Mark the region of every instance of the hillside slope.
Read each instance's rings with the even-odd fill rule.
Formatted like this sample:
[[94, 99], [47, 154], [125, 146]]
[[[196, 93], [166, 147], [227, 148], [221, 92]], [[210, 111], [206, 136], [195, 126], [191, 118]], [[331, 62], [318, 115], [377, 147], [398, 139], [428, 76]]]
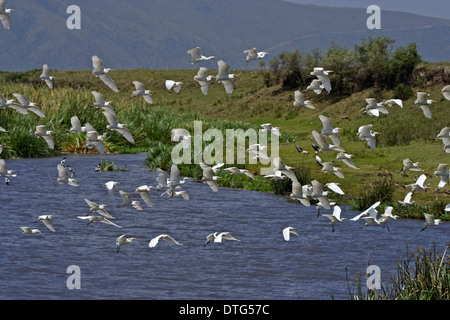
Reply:
[[[276, 0], [232, 0], [228, 1], [210, 0], [187, 1], [175, 0], [93, 1], [81, 0], [76, 2], [81, 10], [81, 30], [68, 30], [66, 25], [68, 1], [54, 0], [41, 1], [33, 0], [17, 0], [7, 5], [17, 10], [11, 16], [11, 30], [0, 30], [5, 45], [0, 48], [1, 56], [0, 71], [21, 71], [39, 68], [47, 62], [52, 69], [71, 70], [86, 70], [91, 68], [91, 56], [97, 54], [111, 67], [117, 69], [147, 68], [152, 69], [182, 69], [191, 68], [186, 50], [200, 45], [205, 55], [215, 55], [227, 61], [233, 69], [249, 69], [257, 67], [257, 62], [246, 67], [243, 50], [253, 47], [263, 50], [268, 50], [274, 55], [284, 51], [293, 51], [297, 49], [307, 52], [314, 48], [325, 50], [332, 42], [351, 47], [365, 37], [382, 35], [394, 38], [399, 46], [416, 41], [423, 59], [430, 62], [450, 60], [450, 48], [446, 36], [450, 30], [450, 20], [438, 19], [396, 12], [382, 11], [382, 30], [368, 30], [366, 26], [367, 15], [364, 10], [351, 8], [327, 8], [308, 5], [302, 5]], [[212, 61], [208, 66], [216, 67]]]

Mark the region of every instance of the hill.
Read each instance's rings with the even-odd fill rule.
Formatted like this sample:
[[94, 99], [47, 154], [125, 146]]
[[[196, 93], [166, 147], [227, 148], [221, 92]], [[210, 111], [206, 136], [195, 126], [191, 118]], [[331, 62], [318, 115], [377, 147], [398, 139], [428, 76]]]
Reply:
[[[253, 47], [269, 51], [274, 55], [284, 51], [290, 52], [297, 50], [308, 52], [315, 48], [326, 50], [332, 41], [340, 45], [352, 47], [363, 38], [371, 36], [386, 36], [395, 39], [396, 45], [401, 46], [411, 42], [416, 42], [422, 58], [430, 62], [450, 61], [450, 48], [446, 36], [450, 30], [450, 20], [433, 18], [397, 12], [382, 11], [382, 30], [367, 30], [366, 23], [368, 15], [363, 9], [322, 7], [298, 4], [277, 0], [231, 0], [227, 1], [211, 0], [186, 1], [176, 0], [93, 1], [81, 0], [76, 2], [81, 10], [81, 30], [69, 30], [66, 26], [68, 1], [54, 0], [41, 1], [33, 0], [18, 0], [7, 4], [17, 10], [11, 14], [11, 30], [0, 30], [5, 45], [0, 48], [1, 56], [0, 71], [22, 71], [41, 68], [45, 62], [54, 70], [87, 70], [91, 68], [91, 56], [97, 54], [111, 67], [117, 69], [186, 69], [191, 68], [186, 50], [200, 45], [206, 55], [215, 55], [227, 61], [231, 67], [239, 70], [256, 68], [258, 64], [254, 63], [246, 67], [243, 50]], [[211, 61], [207, 67], [216, 68], [215, 62]]]

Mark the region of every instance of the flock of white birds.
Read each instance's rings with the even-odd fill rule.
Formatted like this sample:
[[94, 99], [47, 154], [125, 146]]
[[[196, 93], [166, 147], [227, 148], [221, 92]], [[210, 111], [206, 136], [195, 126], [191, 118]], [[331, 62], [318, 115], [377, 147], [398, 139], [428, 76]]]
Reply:
[[[290, 179], [292, 183], [292, 192], [290, 198], [297, 200], [305, 206], [310, 206], [313, 199], [316, 203], [318, 217], [322, 208], [332, 210], [332, 214], [322, 214], [330, 219], [333, 233], [336, 225], [346, 220], [355, 221], [365, 219], [365, 226], [387, 226], [387, 222], [398, 218], [392, 212], [393, 208], [388, 206], [382, 214], [377, 211], [378, 202], [351, 219], [341, 218], [341, 208], [329, 199], [330, 192], [344, 194], [338, 183], [328, 183], [324, 185], [315, 179], [308, 185], [301, 185], [291, 167], [285, 165], [278, 156], [272, 160], [273, 173], [264, 177], [274, 179]], [[323, 126], [320, 131], [313, 130], [311, 144], [315, 150], [315, 157], [323, 173], [332, 173], [341, 178], [345, 177], [342, 169], [334, 166], [333, 162], [323, 162], [318, 154], [324, 152], [337, 151], [336, 161], [341, 161], [352, 169], [358, 169], [350, 159], [354, 156], [345, 152], [342, 146], [338, 128], [333, 127], [332, 119], [319, 115]], [[187, 191], [179, 191], [187, 178], [181, 179], [177, 165], [173, 164], [169, 173], [157, 168], [157, 186], [145, 185], [139, 186], [131, 195], [122, 190], [117, 190], [122, 200], [122, 206], [130, 206], [138, 210], [143, 210], [141, 202], [132, 198], [138, 195], [148, 207], [152, 207], [151, 190], [165, 190], [162, 195], [166, 194], [168, 198], [179, 197], [185, 200], [190, 200]], [[233, 93], [235, 75], [229, 73], [229, 64], [215, 56], [203, 56], [200, 48], [196, 47], [186, 51], [191, 57], [191, 65], [213, 59], [217, 59], [218, 71], [214, 82], [206, 67], [200, 67], [193, 80], [199, 84], [203, 95], [207, 95], [210, 85], [215, 82], [223, 85], [226, 93]], [[101, 93], [92, 91], [95, 101], [92, 107], [101, 108], [109, 124], [106, 129], [118, 131], [129, 143], [134, 143], [133, 135], [125, 125], [117, 121], [114, 109]], [[232, 167], [222, 169], [223, 163], [212, 166], [202, 163], [203, 175], [202, 182], [208, 185], [213, 192], [218, 192], [217, 175], [218, 170], [225, 170], [234, 175], [245, 175], [254, 180], [253, 174], [249, 170]], [[77, 116], [72, 116], [71, 121], [72, 126], [69, 132], [86, 132], [86, 147], [96, 148], [100, 154], [106, 154], [102, 135], [88, 123], [82, 126]], [[17, 101], [0, 96], [0, 108], [11, 108], [22, 114], [26, 114], [30, 111], [41, 117], [46, 117], [39, 106], [31, 102], [22, 94], [14, 93]], [[77, 217], [90, 223], [100, 222], [120, 228], [121, 226], [111, 221], [115, 219], [106, 209], [107, 205], [95, 203], [85, 198], [90, 210], [88, 215]], [[317, 66], [310, 74], [316, 77], [305, 90], [320, 94], [325, 90], [328, 94], [332, 90], [329, 75], [332, 71]], [[362, 110], [363, 114], [377, 117], [381, 114], [389, 114], [388, 108], [394, 105], [404, 108], [401, 99], [395, 99], [379, 102], [372, 98], [366, 98], [367, 106]], [[110, 74], [111, 68], [105, 68], [102, 59], [95, 55], [92, 58], [92, 77], [97, 77], [114, 92], [119, 91]], [[57, 166], [58, 177], [55, 184], [67, 184], [74, 187], [78, 186], [75, 176], [75, 170], [65, 164], [64, 158]], [[357, 136], [366, 142], [370, 148], [375, 148], [377, 132], [373, 130], [372, 123], [358, 127]], [[405, 206], [413, 204], [412, 197], [414, 192], [425, 190], [430, 186], [424, 184], [427, 175], [422, 174], [414, 184], [404, 186], [412, 189], [400, 203]], [[414, 105], [423, 110], [425, 118], [432, 118], [431, 106], [434, 101], [429, 99], [426, 92], [417, 92], [417, 98]], [[153, 103], [152, 91], [145, 88], [144, 82], [134, 81], [135, 88], [130, 99], [141, 97], [149, 104]], [[53, 133], [43, 125], [37, 125], [33, 136], [45, 139], [49, 148], [54, 149]], [[212, 233], [206, 236], [205, 246], [211, 242], [221, 242], [225, 239], [239, 241], [227, 231]], [[255, 158], [271, 159], [267, 153], [267, 147], [258, 144], [249, 146], [247, 152]], [[304, 97], [303, 91], [295, 90], [293, 108], [303, 107], [315, 109], [314, 105]], [[446, 164], [440, 164], [433, 174], [441, 178], [438, 188], [442, 188], [448, 181], [450, 172]], [[262, 59], [270, 53], [252, 48], [244, 51], [247, 65], [251, 60]], [[44, 64], [40, 78], [50, 89], [54, 88], [55, 77], [51, 76], [49, 66]], [[5, 29], [10, 28], [9, 15], [14, 9], [5, 9], [5, 1], [0, 1], [0, 18]], [[170, 235], [163, 233], [150, 240], [149, 247], [153, 249], [162, 239], [178, 245], [183, 245]], [[444, 152], [450, 153], [450, 128], [445, 126], [437, 136], [444, 143]], [[13, 170], [7, 170], [5, 161], [0, 158], [0, 175], [4, 176], [7, 185], [15, 174]], [[41, 221], [51, 232], [57, 232], [52, 223], [53, 215], [39, 215], [36, 221]], [[122, 246], [131, 244], [135, 237], [128, 237], [124, 234], [116, 238], [117, 254]], [[171, 133], [173, 142], [188, 141], [192, 137], [183, 135], [179, 128], [174, 128]], [[422, 231], [431, 226], [438, 225], [441, 221], [424, 212], [425, 222]], [[173, 90], [177, 93], [181, 90], [183, 83], [168, 79], [165, 83], [167, 90]], [[287, 227], [281, 231], [285, 241], [289, 241], [291, 234], [299, 236], [295, 227]], [[264, 131], [280, 136], [280, 129], [268, 123], [260, 125]], [[404, 170], [423, 171], [409, 159], [404, 159]], [[110, 181], [103, 184], [109, 193], [113, 194], [119, 182]], [[42, 233], [39, 229], [20, 227], [25, 234]], [[446, 99], [450, 101], [450, 86], [444, 86], [442, 93]], [[296, 144], [298, 152], [308, 153]], [[450, 204], [444, 209], [450, 212]], [[0, 127], [0, 132], [7, 131]]]

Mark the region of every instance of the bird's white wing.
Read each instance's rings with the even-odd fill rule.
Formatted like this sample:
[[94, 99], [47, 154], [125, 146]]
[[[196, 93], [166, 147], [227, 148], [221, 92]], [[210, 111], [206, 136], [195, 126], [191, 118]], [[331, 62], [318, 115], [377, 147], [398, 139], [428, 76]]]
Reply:
[[286, 228], [282, 230], [284, 240], [287, 241], [291, 240], [290, 239], [290, 231], [289, 227]]
[[43, 137], [47, 144], [50, 149], [54, 149], [54, 138], [52, 136], [46, 135], [44, 136]]
[[116, 128], [115, 130], [121, 134], [125, 139], [132, 143], [134, 143], [134, 139], [132, 133], [126, 128]]
[[162, 238], [165, 240], [167, 240], [177, 245], [183, 245], [177, 241], [172, 237], [170, 235], [166, 235]]
[[323, 127], [324, 131], [327, 132], [331, 132], [333, 130], [332, 121], [331, 119], [323, 115], [319, 115], [319, 119], [321, 120]]
[[111, 78], [109, 74], [105, 73], [107, 74], [101, 74], [99, 77], [107, 86], [115, 92], [117, 92], [119, 91], [115, 83], [112, 78]]
[[422, 108], [423, 114], [424, 114], [426, 118], [431, 119], [432, 117], [432, 113], [431, 109], [429, 105], [420, 105], [421, 110]]
[[423, 183], [424, 183], [426, 179], [426, 175], [424, 174], [423, 174], [416, 180], [416, 184], [422, 187], [424, 187]]
[[227, 94], [231, 94], [233, 92], [234, 88], [234, 81], [232, 80], [223, 80], [222, 83], [224, 87]]
[[331, 89], [331, 83], [329, 77], [325, 75], [319, 75], [321, 74], [317, 75], [317, 76], [327, 92], [330, 93]]
[[13, 93], [13, 94], [17, 99], [21, 105], [26, 106], [28, 106], [30, 103], [28, 99], [27, 99], [25, 95], [17, 93]]
[[56, 232], [55, 228], [51, 222], [51, 221], [47, 219], [42, 219], [44, 220], [41, 220], [46, 227], [53, 232]]
[[165, 83], [166, 88], [169, 90], [171, 90], [173, 87], [175, 83], [175, 81], [171, 80], [166, 80]]
[[336, 193], [343, 195], [344, 195], [344, 193], [342, 189], [335, 183], [327, 183], [326, 186], [331, 190]]
[[92, 55], [92, 59], [93, 71], [97, 72], [99, 71], [103, 72], [104, 67], [103, 66], [103, 61], [98, 56], [94, 55], [93, 57]]
[[7, 106], [22, 114], [28, 114], [28, 112], [26, 108], [16, 103], [12, 103]]
[[149, 193], [146, 191], [139, 191], [139, 193], [144, 202], [146, 203], [148, 207], [152, 207], [153, 205], [152, 200]]
[[0, 21], [1, 21], [4, 28], [4, 29], [9, 30], [10, 28], [10, 18], [8, 14], [4, 13], [3, 13], [1, 14], [0, 15]]
[[221, 76], [228, 75], [229, 65], [225, 61], [221, 60], [220, 60], [217, 62], [218, 66], [218, 74]]
[[81, 124], [79, 118], [77, 116], [73, 116], [72, 118], [71, 116], [71, 126], [72, 126], [70, 130], [76, 132], [77, 132], [81, 131]]
[[197, 48], [193, 48], [187, 51], [187, 53], [191, 55], [191, 63], [195, 63], [195, 59], [196, 60], [201, 58], [200, 49], [201, 51], [200, 47], [195, 47]]

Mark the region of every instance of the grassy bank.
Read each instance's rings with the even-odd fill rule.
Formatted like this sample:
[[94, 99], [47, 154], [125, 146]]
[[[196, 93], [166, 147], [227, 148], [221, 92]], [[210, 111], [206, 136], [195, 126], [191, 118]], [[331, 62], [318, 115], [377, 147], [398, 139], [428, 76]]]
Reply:
[[[13, 93], [22, 93], [42, 108], [47, 117], [41, 118], [33, 114], [22, 115], [8, 108], [0, 111], [0, 126], [9, 132], [0, 133], [0, 144], [5, 145], [1, 158], [54, 156], [67, 152], [96, 152], [86, 149], [84, 133], [70, 133], [70, 118], [76, 114], [83, 124], [89, 121], [104, 137], [107, 153], [148, 152], [147, 165], [151, 170], [157, 167], [169, 168], [171, 163], [170, 153], [174, 144], [170, 140], [170, 129], [183, 127], [192, 133], [195, 120], [202, 120], [204, 130], [217, 127], [222, 133], [227, 129], [260, 129], [260, 124], [270, 122], [284, 133], [280, 139], [280, 156], [287, 165], [294, 167], [300, 176], [326, 182], [339, 182], [346, 195], [333, 195], [332, 200], [362, 209], [374, 200], [383, 197], [383, 205], [394, 205], [395, 213], [405, 217], [423, 219], [423, 212], [428, 212], [448, 221], [449, 216], [444, 214], [443, 208], [450, 200], [448, 185], [435, 192], [439, 179], [431, 175], [440, 163], [448, 163], [449, 155], [442, 152], [443, 142], [434, 138], [444, 126], [449, 126], [448, 113], [449, 103], [439, 92], [445, 84], [441, 77], [430, 76], [448, 68], [450, 64], [421, 64], [417, 72], [421, 86], [407, 86], [403, 109], [397, 106], [389, 107], [389, 114], [378, 117], [365, 116], [359, 111], [366, 106], [365, 98], [373, 97], [379, 101], [396, 97], [400, 90], [372, 88], [361, 90], [346, 96], [324, 93], [319, 96], [309, 91], [304, 95], [316, 105], [316, 110], [302, 109], [292, 110], [293, 90], [284, 90], [280, 84], [266, 85], [264, 72], [260, 70], [248, 71], [232, 70], [238, 75], [234, 92], [228, 96], [220, 83], [213, 84], [207, 96], [202, 95], [198, 84], [191, 81], [198, 70], [120, 70], [110, 72], [120, 91], [114, 93], [96, 78], [89, 78], [90, 71], [53, 71], [57, 84], [52, 91], [39, 80], [40, 70], [17, 73], [0, 73], [0, 93], [9, 99]], [[322, 173], [314, 158], [314, 153], [310, 144], [311, 130], [321, 130], [320, 114], [330, 117], [335, 127], [341, 128], [342, 146], [347, 152], [354, 155], [353, 161], [359, 170], [352, 169], [339, 162], [334, 164], [343, 169], [345, 178], [341, 179], [332, 174]], [[246, 165], [257, 177], [253, 180], [221, 173], [221, 186], [244, 188], [289, 195], [290, 183], [276, 182], [260, 177], [259, 165]], [[127, 124], [135, 139], [134, 145], [128, 142], [116, 132], [106, 131], [107, 121], [100, 110], [88, 106], [93, 104], [92, 90], [102, 92], [107, 100], [111, 100], [119, 122]], [[428, 176], [429, 191], [414, 193], [414, 206], [402, 207], [397, 203], [404, 198], [409, 189], [401, 186], [414, 182], [418, 172], [400, 172], [405, 158], [420, 162], [420, 166]], [[376, 149], [369, 149], [365, 142], [356, 138], [358, 126], [370, 123], [380, 134]], [[413, 106], [416, 91], [427, 91], [436, 102], [432, 105], [433, 119], [426, 119], [421, 110]], [[154, 104], [148, 105], [141, 99], [129, 99], [134, 88], [133, 80], [144, 82], [153, 92]], [[55, 150], [50, 150], [43, 140], [30, 136], [37, 124], [45, 124], [55, 138]], [[182, 174], [198, 178], [202, 173], [198, 165], [182, 165]], [[178, 94], [165, 88], [164, 83], [166, 79], [181, 81], [185, 84]], [[324, 161], [335, 160], [336, 152], [328, 151], [319, 154]], [[310, 154], [299, 154], [295, 148], [293, 140]], [[375, 190], [382, 184], [390, 186], [388, 194], [384, 194], [384, 189]], [[215, 75], [216, 71], [211, 69], [210, 74]]]

